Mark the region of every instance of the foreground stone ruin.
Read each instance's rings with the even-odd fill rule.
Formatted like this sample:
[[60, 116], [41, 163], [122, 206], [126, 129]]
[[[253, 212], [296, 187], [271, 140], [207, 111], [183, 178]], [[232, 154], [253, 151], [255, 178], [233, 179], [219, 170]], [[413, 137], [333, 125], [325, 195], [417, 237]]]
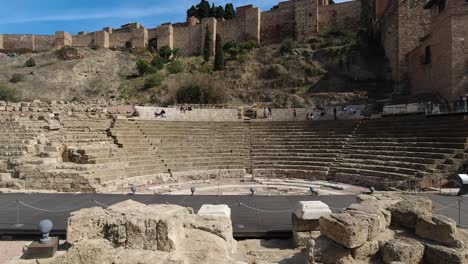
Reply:
[[181, 263], [236, 263], [233, 258], [237, 248], [237, 243], [233, 238], [231, 219], [224, 215], [210, 214], [196, 215], [191, 208], [186, 208], [174, 205], [145, 205], [131, 200], [127, 200], [104, 209], [98, 207], [77, 211], [70, 217], [67, 230], [67, 241], [70, 246], [66, 254], [50, 259], [27, 261], [20, 261], [16, 263], [42, 263], [47, 264], [88, 263], [104, 264], [125, 263]]
[[216, 122], [198, 121], [176, 122], [125, 116], [133, 111], [131, 107], [115, 106], [103, 103], [85, 105], [57, 102], [50, 104], [35, 102], [26, 104], [7, 105], [10, 111], [0, 111], [0, 188], [47, 190], [70, 192], [113, 192], [125, 189], [132, 185], [140, 186], [221, 178], [242, 178], [248, 175], [259, 178], [291, 177], [312, 180], [328, 180], [385, 189], [391, 187], [402, 189], [421, 187], [438, 187], [467, 160], [468, 119], [462, 116], [455, 116], [427, 118], [420, 116], [358, 120], [291, 122]]
[[426, 263], [430, 264], [451, 263], [468, 263], [468, 237], [466, 232], [457, 228], [455, 221], [449, 218], [432, 212], [432, 201], [426, 198], [412, 196], [360, 195], [357, 203], [350, 206], [342, 212], [321, 217], [319, 223], [320, 236], [308, 241], [306, 252], [307, 256], [307, 263], [343, 263], [402, 263], [409, 264]]

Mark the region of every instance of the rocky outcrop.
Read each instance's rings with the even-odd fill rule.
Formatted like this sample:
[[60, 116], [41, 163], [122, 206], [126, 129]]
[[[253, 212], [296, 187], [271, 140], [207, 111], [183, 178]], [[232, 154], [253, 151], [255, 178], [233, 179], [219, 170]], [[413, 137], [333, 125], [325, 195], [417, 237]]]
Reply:
[[42, 263], [60, 264], [77, 263], [149, 263], [178, 263], [182, 264], [197, 263], [236, 263], [232, 257], [236, 250], [236, 243], [232, 236], [232, 224], [230, 219], [224, 216], [202, 216], [194, 214], [192, 209], [173, 205], [145, 205], [131, 200], [127, 200], [104, 209], [98, 207], [81, 210], [72, 214], [69, 220], [67, 232], [67, 242], [72, 245], [66, 254]]
[[430, 263], [468, 263], [468, 250], [466, 246], [466, 235], [458, 230], [454, 221], [446, 217], [432, 214], [432, 203], [428, 198], [409, 196], [393, 196], [377, 194], [378, 195], [360, 195], [357, 199], [358, 203], [350, 206], [341, 212], [322, 217], [319, 221], [319, 227], [321, 234], [318, 238], [309, 240], [305, 251], [307, 255], [307, 263], [401, 263], [409, 264]]

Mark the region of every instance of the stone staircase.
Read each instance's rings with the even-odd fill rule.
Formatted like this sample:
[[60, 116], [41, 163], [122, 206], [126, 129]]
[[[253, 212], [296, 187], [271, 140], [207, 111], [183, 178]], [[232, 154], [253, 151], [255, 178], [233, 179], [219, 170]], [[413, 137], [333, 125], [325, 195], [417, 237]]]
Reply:
[[247, 126], [245, 124], [236, 122], [176, 122], [154, 121], [138, 121], [137, 124], [143, 134], [154, 148], [160, 161], [167, 167], [169, 173], [178, 180], [182, 178], [186, 180], [193, 180], [215, 178], [220, 176], [225, 177], [243, 177], [249, 164], [249, 152], [250, 148], [249, 144], [250, 140]]
[[331, 121], [321, 121], [317, 122], [280, 122], [258, 123], [253, 124], [253, 132], [254, 143], [252, 144], [253, 154], [253, 173], [254, 177], [298, 177], [310, 179], [325, 179], [329, 176], [330, 170], [338, 160], [358, 121], [343, 121], [339, 122]]
[[368, 120], [356, 132], [347, 145], [342, 156], [342, 160], [336, 167], [336, 173], [334, 180], [341, 182], [372, 186], [383, 188], [391, 187], [404, 188], [438, 186], [452, 173], [456, 171], [466, 159], [466, 152], [468, 145], [468, 121], [462, 117], [428, 118], [418, 116], [403, 118], [387, 118]]

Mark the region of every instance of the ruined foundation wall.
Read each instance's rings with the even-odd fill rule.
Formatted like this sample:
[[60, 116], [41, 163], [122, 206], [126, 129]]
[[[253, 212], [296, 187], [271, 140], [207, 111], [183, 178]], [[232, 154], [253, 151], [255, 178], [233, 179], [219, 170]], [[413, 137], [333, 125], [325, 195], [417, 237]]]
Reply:
[[329, 28], [338, 29], [353, 30], [357, 30], [359, 26], [361, 9], [361, 1], [352, 1], [350, 2], [340, 3], [331, 5], [323, 6], [319, 6], [318, 9], [319, 16], [318, 17], [318, 27], [319, 31]]

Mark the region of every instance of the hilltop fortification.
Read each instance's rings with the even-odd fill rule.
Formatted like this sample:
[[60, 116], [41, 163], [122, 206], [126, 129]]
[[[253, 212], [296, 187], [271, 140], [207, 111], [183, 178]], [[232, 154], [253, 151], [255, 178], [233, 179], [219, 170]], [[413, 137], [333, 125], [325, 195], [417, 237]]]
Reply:
[[226, 20], [218, 20], [214, 18], [205, 18], [200, 21], [194, 17], [189, 17], [185, 23], [167, 23], [155, 28], [147, 28], [138, 23], [129, 23], [118, 29], [107, 27], [100, 31], [88, 33], [82, 32], [75, 35], [62, 31], [58, 31], [53, 35], [0, 35], [0, 49], [9, 50], [47, 51], [62, 46], [85, 47], [95, 46], [105, 48], [150, 48], [155, 50], [163, 46], [168, 46], [175, 49], [179, 49], [181, 55], [196, 55], [201, 53], [205, 38], [205, 34], [207, 27], [212, 34], [213, 48], [216, 33], [220, 33], [224, 40], [245, 41], [255, 41], [259, 43], [276, 43], [288, 38], [299, 40], [315, 35], [327, 28], [342, 29], [352, 29], [356, 27], [360, 18], [361, 1], [354, 1], [338, 4], [329, 4], [328, 0], [293, 0], [280, 3], [271, 10], [263, 12], [258, 8], [251, 5], [237, 7], [235, 19]]

